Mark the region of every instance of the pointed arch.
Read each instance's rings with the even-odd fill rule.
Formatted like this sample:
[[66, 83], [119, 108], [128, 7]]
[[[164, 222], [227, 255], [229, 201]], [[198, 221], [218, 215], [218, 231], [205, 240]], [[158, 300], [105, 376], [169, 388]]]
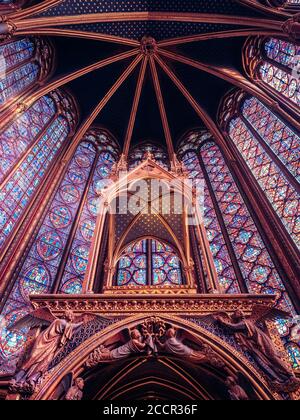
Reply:
[[246, 40], [243, 52], [243, 57], [244, 67], [247, 75], [261, 87], [283, 104], [295, 114], [299, 116], [300, 94], [300, 82], [297, 70], [299, 64], [300, 46], [295, 42], [273, 37], [251, 37]]
[[300, 245], [300, 234], [298, 222], [298, 217], [300, 210], [299, 179], [298, 172], [299, 161], [298, 157], [300, 141], [299, 135], [281, 119], [254, 97], [249, 97], [241, 91], [235, 91], [224, 100], [221, 110], [221, 121], [225, 126], [231, 140], [250, 170], [273, 209], [283, 224], [295, 246], [299, 249]]
[[133, 243], [126, 247], [121, 254], [118, 263], [115, 280], [115, 285], [119, 287], [138, 286], [156, 286], [161, 287], [180, 286], [184, 284], [184, 278], [182, 268], [178, 254], [172, 246], [160, 240], [152, 238], [144, 238]]
[[77, 124], [77, 108], [73, 98], [63, 91], [55, 91], [36, 102], [19, 116], [11, 121], [0, 134], [0, 157], [1, 161], [0, 184], [1, 203], [0, 208], [0, 247], [3, 256], [17, 228], [25, 216], [39, 189], [46, 180], [51, 168], [66, 146], [71, 135]]
[[0, 354], [0, 360], [14, 359], [22, 345], [25, 337], [21, 334], [16, 334], [8, 331], [5, 327], [29, 311], [31, 307], [29, 298], [30, 294], [53, 293], [59, 293], [76, 294], [81, 292], [91, 243], [96, 223], [98, 203], [99, 199], [98, 192], [102, 187], [102, 183], [108, 176], [118, 156], [119, 148], [114, 139], [106, 131], [96, 128], [89, 131], [81, 141], [67, 165], [64, 173], [40, 221], [39, 226], [31, 239], [18, 270], [12, 280], [10, 290], [1, 315], [4, 327], [1, 331], [2, 337], [2, 350]]
[[28, 94], [33, 91], [34, 87], [43, 83], [49, 77], [53, 70], [55, 61], [54, 50], [51, 42], [46, 39], [38, 37], [20, 37], [0, 44], [0, 107], [1, 111], [20, 99], [21, 95]]
[[[251, 382], [260, 399], [265, 400], [281, 399], [278, 394], [273, 394], [262, 376], [243, 354], [238, 352], [234, 347], [212, 333], [210, 333], [202, 327], [190, 321], [171, 315], [160, 315], [160, 319], [178, 329], [182, 329], [188, 333], [192, 339], [208, 345], [223, 359], [226, 365], [231, 371], [240, 372]], [[113, 324], [105, 328], [85, 341], [52, 369], [51, 373], [45, 380], [31, 399], [36, 400], [45, 400], [49, 399], [53, 391], [59, 384], [66, 372], [66, 371], [79, 372], [83, 373], [84, 363], [91, 352], [105, 343], [109, 341], [112, 337], [126, 329], [131, 330], [138, 326], [145, 318], [145, 314], [140, 315], [135, 315]], [[132, 368], [135, 369], [135, 364], [132, 364]], [[171, 360], [172, 366], [174, 365]], [[177, 369], [179, 368], [177, 363]]]

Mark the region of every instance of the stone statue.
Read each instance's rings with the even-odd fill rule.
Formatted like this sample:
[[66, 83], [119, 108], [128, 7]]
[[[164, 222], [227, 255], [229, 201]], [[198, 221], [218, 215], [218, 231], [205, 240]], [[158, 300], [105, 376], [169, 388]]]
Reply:
[[14, 378], [10, 384], [11, 391], [18, 392], [33, 393], [38, 381], [48, 369], [52, 361], [58, 353], [72, 338], [75, 331], [85, 322], [92, 320], [88, 314], [75, 318], [73, 311], [66, 311], [63, 319], [59, 319], [54, 316], [48, 308], [42, 308], [31, 313], [21, 319], [11, 326], [9, 330], [20, 331], [25, 328], [38, 328], [47, 327], [44, 331], [40, 332], [33, 342], [30, 350], [20, 365]]
[[151, 339], [149, 336], [147, 342], [147, 338], [144, 342], [141, 334], [138, 329], [131, 330], [131, 339], [125, 344], [115, 349], [111, 350], [108, 349], [103, 346], [101, 346], [94, 351], [89, 357], [85, 365], [90, 368], [96, 366], [100, 363], [111, 362], [115, 362], [120, 360], [125, 359], [133, 355], [144, 353], [151, 344]]
[[165, 337], [167, 339], [163, 343], [160, 339], [156, 339], [156, 342], [160, 350], [173, 355], [181, 357], [194, 363], [204, 363], [209, 362], [209, 358], [207, 356], [204, 352], [194, 350], [184, 344], [176, 337], [176, 330], [172, 327], [167, 330]]
[[286, 387], [298, 389], [300, 385], [300, 381], [296, 378], [294, 374], [278, 353], [270, 337], [260, 328], [256, 325], [257, 319], [253, 316], [249, 318], [245, 317], [244, 313], [240, 311], [236, 311], [230, 320], [227, 314], [225, 320], [221, 314], [214, 317], [216, 321], [233, 332], [234, 332], [237, 339], [243, 350], [250, 354], [264, 373], [270, 378], [270, 383], [278, 390], [286, 391]]
[[85, 384], [84, 380], [82, 378], [78, 377], [74, 382], [74, 384], [68, 391], [64, 399], [70, 401], [78, 401], [82, 400], [83, 396], [83, 392]]
[[228, 389], [228, 392], [231, 400], [240, 401], [249, 401], [250, 399], [245, 391], [238, 383], [236, 379], [232, 376], [228, 376], [228, 377], [225, 383]]

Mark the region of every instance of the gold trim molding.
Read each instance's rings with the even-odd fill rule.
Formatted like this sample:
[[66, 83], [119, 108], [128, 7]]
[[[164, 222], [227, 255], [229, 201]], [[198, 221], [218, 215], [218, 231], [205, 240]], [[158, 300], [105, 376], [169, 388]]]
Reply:
[[54, 314], [58, 315], [62, 314], [67, 310], [71, 310], [75, 313], [79, 313], [86, 312], [98, 314], [105, 314], [111, 316], [117, 316], [139, 314], [172, 314], [182, 315], [209, 314], [223, 311], [229, 313], [233, 313], [240, 308], [246, 315], [250, 315], [255, 305], [263, 305], [267, 307], [274, 307], [275, 303], [275, 297], [270, 295], [221, 295], [217, 294], [205, 295], [192, 294], [176, 295], [136, 295], [132, 296], [116, 295], [90, 295], [39, 295], [31, 296], [32, 305], [36, 309], [43, 307], [49, 308]]

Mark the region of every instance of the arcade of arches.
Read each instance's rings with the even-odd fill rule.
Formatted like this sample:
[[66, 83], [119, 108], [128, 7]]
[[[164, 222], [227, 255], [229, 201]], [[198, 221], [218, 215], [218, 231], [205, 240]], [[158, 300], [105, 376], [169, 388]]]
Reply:
[[300, 2], [296, 0], [103, 0], [0, 0], [0, 400], [300, 400], [300, 41]]

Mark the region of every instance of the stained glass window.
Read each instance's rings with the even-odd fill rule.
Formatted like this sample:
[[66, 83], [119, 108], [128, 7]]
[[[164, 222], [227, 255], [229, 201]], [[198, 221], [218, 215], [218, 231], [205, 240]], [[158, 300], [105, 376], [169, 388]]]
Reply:
[[263, 43], [262, 59], [260, 62], [258, 70], [259, 76], [264, 84], [268, 85], [273, 90], [277, 92], [293, 104], [299, 106], [300, 102], [300, 81], [297, 73], [297, 69], [299, 65], [300, 47], [290, 42], [274, 38], [269, 38]]
[[[212, 200], [212, 199], [206, 184], [205, 184], [204, 195], [204, 222], [215, 266], [218, 276], [219, 283], [222, 291], [225, 293], [231, 293], [233, 294], [241, 292], [237, 281], [236, 276], [226, 243], [216, 213]], [[195, 181], [204, 180], [204, 176], [200, 164], [199, 159], [196, 152], [191, 151], [186, 153], [182, 156], [182, 160], [191, 177]]]
[[[185, 138], [179, 152], [191, 178], [196, 181], [204, 180], [204, 222], [220, 285], [225, 293], [239, 293], [238, 272], [241, 277], [249, 293], [258, 294], [272, 294], [276, 296], [278, 307], [294, 315], [295, 311], [280, 276], [252, 217], [231, 174], [220, 149], [208, 135], [199, 135]], [[295, 367], [299, 368], [299, 347], [290, 338], [292, 326], [282, 320], [278, 320], [278, 329], [287, 347], [291, 360]]]
[[300, 137], [280, 119], [256, 98], [252, 97], [243, 102], [242, 113], [247, 120], [256, 131], [261, 138], [281, 160], [283, 164], [300, 183], [300, 163], [299, 159], [300, 143]]
[[261, 66], [260, 73], [262, 81], [291, 101], [297, 105], [300, 105], [300, 91], [299, 80], [294, 78], [284, 70], [278, 68], [272, 64], [265, 61]]
[[259, 184], [288, 231], [297, 246], [300, 247], [300, 199], [299, 195], [293, 186], [282, 172], [278, 165], [273, 161], [260, 142], [242, 119], [238, 117], [231, 121], [229, 131], [230, 136]]
[[6, 127], [0, 134], [0, 182], [2, 182], [4, 178], [24, 154], [43, 130], [48, 123], [52, 120], [56, 112], [56, 107], [52, 98], [46, 95], [37, 101], [26, 111]]
[[24, 38], [6, 43], [0, 45], [0, 106], [17, 95], [19, 95], [35, 83], [39, 77], [41, 69], [37, 56], [39, 53], [36, 47], [36, 42], [29, 38]]
[[155, 144], [149, 143], [145, 143], [131, 150], [129, 157], [129, 170], [133, 169], [141, 163], [146, 158], [147, 153], [151, 153], [154, 160], [162, 167], [168, 170], [169, 168], [169, 159], [167, 154], [162, 148]]
[[209, 142], [204, 145], [201, 149], [201, 156], [211, 184], [225, 223], [230, 240], [235, 252], [236, 258], [243, 276], [247, 284], [250, 293], [270, 293], [277, 296], [279, 307], [290, 312], [294, 310], [291, 304], [279, 275], [253, 220], [244, 202], [236, 184], [227, 166], [220, 150], [216, 144]]
[[270, 38], [264, 43], [265, 52], [268, 58], [288, 67], [291, 69], [293, 69], [297, 63], [295, 61], [295, 57], [300, 55], [300, 46], [287, 41], [274, 38]]
[[116, 284], [121, 287], [136, 286], [156, 286], [160, 287], [175, 286], [183, 285], [183, 279], [180, 260], [173, 248], [166, 244], [155, 240], [142, 240], [127, 247], [124, 251], [121, 258], [118, 263], [117, 278]]
[[153, 278], [153, 285], [155, 286], [182, 285], [182, 278], [180, 262], [177, 256], [174, 252], [171, 247], [167, 245], [157, 241], [152, 241], [152, 256]]
[[2, 330], [2, 337], [5, 336], [2, 342], [2, 355], [0, 352], [0, 360], [13, 357], [23, 345], [24, 335], [17, 335], [7, 331], [6, 327], [15, 319], [30, 310], [29, 296], [33, 294], [48, 293], [54, 290], [63, 293], [76, 294], [82, 292], [82, 285], [87, 265], [89, 251], [96, 223], [99, 188], [103, 188], [103, 181], [109, 176], [111, 167], [115, 163], [118, 152], [118, 147], [110, 137], [101, 131], [92, 130], [79, 145], [68, 165], [65, 173], [55, 192], [37, 233], [32, 242], [23, 265], [2, 313], [2, 320], [5, 326]]
[[57, 112], [57, 105], [62, 101], [67, 101], [70, 110], [72, 105], [67, 98], [54, 94], [52, 98], [46, 97], [39, 100], [23, 114], [7, 126], [0, 135], [0, 161], [1, 165], [0, 178], [0, 250], [3, 248], [31, 202], [46, 176], [55, 158], [60, 151], [69, 134], [71, 121], [69, 116]]
[[0, 56], [4, 61], [2, 65], [5, 66], [6, 71], [12, 70], [13, 68], [19, 64], [29, 60], [33, 57], [35, 46], [34, 41], [28, 38], [25, 38], [11, 42], [8, 42], [0, 45]]
[[17, 70], [10, 73], [5, 76], [0, 82], [0, 105], [5, 103], [9, 99], [10, 99], [24, 91], [26, 87], [30, 85], [37, 79], [39, 71], [38, 65], [34, 63], [29, 63], [22, 66]]
[[144, 240], [130, 246], [124, 251], [124, 255], [120, 260], [118, 266], [118, 272], [117, 285], [122, 287], [127, 286], [147, 286], [147, 266], [148, 262], [147, 257], [147, 242], [148, 241]]
[[[116, 162], [116, 158], [118, 155], [118, 148], [111, 138], [105, 134], [100, 132], [97, 136], [91, 134], [86, 138], [97, 144], [98, 154], [96, 161], [96, 165], [92, 175], [86, 196], [84, 200], [83, 207], [78, 220], [78, 225], [76, 229], [73, 241], [69, 251], [59, 290], [62, 293], [74, 294], [81, 293], [83, 281], [87, 266], [90, 247], [96, 225], [97, 215], [97, 205], [99, 201], [98, 194], [106, 185], [110, 175], [112, 167]], [[85, 166], [89, 165], [89, 162], [81, 156], [80, 158]]]

